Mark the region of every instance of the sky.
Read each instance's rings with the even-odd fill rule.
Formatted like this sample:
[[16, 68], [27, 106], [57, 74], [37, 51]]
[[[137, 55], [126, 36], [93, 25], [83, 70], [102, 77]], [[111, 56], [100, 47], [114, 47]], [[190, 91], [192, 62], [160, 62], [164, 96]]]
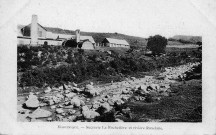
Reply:
[[206, 18], [196, 6], [194, 3], [188, 0], [25, 0], [18, 2], [21, 7], [17, 13], [16, 18], [17, 24], [25, 25], [30, 23], [32, 15], [34, 14], [38, 15], [38, 22], [43, 26], [51, 27], [55, 27], [72, 30], [79, 29], [82, 31], [93, 32], [107, 32], [111, 33], [115, 32], [135, 36], [145, 37], [152, 36], [158, 34], [166, 37], [170, 37], [174, 35], [195, 35], [200, 36], [205, 27], [202, 25], [206, 23]]

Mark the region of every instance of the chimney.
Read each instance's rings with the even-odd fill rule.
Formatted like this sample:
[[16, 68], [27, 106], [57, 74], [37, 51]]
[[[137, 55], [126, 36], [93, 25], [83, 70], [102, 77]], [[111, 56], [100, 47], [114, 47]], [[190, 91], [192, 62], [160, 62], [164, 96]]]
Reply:
[[38, 23], [37, 25], [38, 21], [37, 15], [32, 15], [31, 30], [31, 35], [30, 33], [31, 39], [31, 45], [37, 45], [38, 43]]
[[80, 41], [80, 30], [78, 28], [76, 31], [76, 42], [79, 43]]

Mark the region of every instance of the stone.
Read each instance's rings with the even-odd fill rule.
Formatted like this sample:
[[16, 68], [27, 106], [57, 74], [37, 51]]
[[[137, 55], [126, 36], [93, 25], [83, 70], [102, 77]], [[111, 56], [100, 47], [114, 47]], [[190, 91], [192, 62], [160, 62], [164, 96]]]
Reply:
[[47, 121], [51, 121], [54, 120], [50, 117], [51, 118], [47, 118]]
[[79, 89], [81, 88], [73, 87], [73, 91], [76, 92], [81, 92], [83, 90]]
[[73, 121], [76, 120], [77, 117], [73, 115], [74, 116], [70, 116], [68, 117], [69, 121]]
[[56, 104], [60, 102], [61, 100], [61, 99], [55, 96], [53, 96], [53, 100], [55, 104], [56, 102]]
[[37, 96], [33, 95], [33, 93], [30, 93], [30, 94], [27, 101], [25, 103], [26, 107], [29, 108], [35, 108], [39, 107], [39, 102]]
[[71, 105], [63, 107], [66, 109], [70, 109], [74, 108], [74, 105]]
[[94, 90], [94, 87], [91, 85], [89, 84], [85, 86], [85, 92], [90, 92], [90, 90]]
[[71, 115], [75, 114], [77, 112], [74, 110], [69, 110], [68, 114], [69, 113]]
[[54, 101], [51, 99], [47, 101], [48, 103], [48, 105], [54, 105]]
[[109, 100], [106, 102], [110, 104], [109, 105], [113, 106], [114, 104], [113, 100]]
[[39, 105], [40, 107], [47, 106], [47, 103], [40, 103]]
[[83, 103], [81, 104], [82, 101], [77, 97], [75, 97], [71, 100], [70, 104], [71, 102], [71, 105], [74, 105], [76, 107], [81, 107], [79, 106], [83, 105]]
[[69, 91], [68, 89], [63, 92], [67, 94], [70, 93], [70, 89]]
[[39, 109], [37, 109], [32, 113], [28, 116], [31, 118], [42, 118], [49, 117], [53, 114], [51, 112], [43, 109], [37, 108]]
[[60, 98], [64, 98], [65, 97], [61, 94], [59, 93], [55, 95], [57, 96], [56, 97]]
[[100, 106], [105, 109], [105, 112], [109, 112], [111, 109], [110, 105], [106, 102], [106, 103], [101, 104]]
[[82, 113], [85, 119], [93, 119], [98, 116], [99, 116], [101, 115], [97, 112], [90, 110], [86, 111], [83, 111]]
[[123, 120], [116, 118], [118, 119], [115, 119], [116, 122], [125, 122]]
[[44, 91], [46, 93], [48, 93], [52, 91], [53, 90], [49, 87], [46, 87]]
[[52, 109], [55, 109], [57, 107], [53, 105], [49, 107]]
[[73, 82], [72, 82], [72, 86], [75, 87], [79, 86], [75, 83]]
[[56, 111], [59, 115], [60, 114], [64, 112], [65, 111], [61, 108], [57, 108]]
[[88, 106], [83, 106], [82, 109], [82, 111], [88, 111], [89, 110]]
[[75, 96], [76, 96], [76, 94], [72, 92], [69, 93], [65, 95], [67, 98], [71, 98]]
[[64, 106], [61, 104], [58, 105], [59, 108], [63, 108]]
[[122, 94], [128, 94], [130, 92], [128, 90], [124, 89], [123, 91], [122, 89]]

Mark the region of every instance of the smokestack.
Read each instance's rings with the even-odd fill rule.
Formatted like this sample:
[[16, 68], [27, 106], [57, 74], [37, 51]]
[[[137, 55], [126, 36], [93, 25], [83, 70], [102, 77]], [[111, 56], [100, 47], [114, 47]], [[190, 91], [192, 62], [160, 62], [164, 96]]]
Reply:
[[79, 43], [80, 41], [80, 30], [78, 28], [76, 31], [76, 42]]
[[37, 45], [38, 43], [38, 23], [37, 25], [38, 21], [37, 15], [32, 15], [31, 30], [31, 45]]

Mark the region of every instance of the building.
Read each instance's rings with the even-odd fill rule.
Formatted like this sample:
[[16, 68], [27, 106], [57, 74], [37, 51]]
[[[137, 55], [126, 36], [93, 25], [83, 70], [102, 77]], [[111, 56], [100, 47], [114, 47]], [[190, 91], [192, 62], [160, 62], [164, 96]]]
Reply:
[[71, 40], [76, 40], [77, 44], [86, 44], [82, 46], [82, 50], [83, 49], [95, 48], [94, 47], [95, 42], [92, 36], [81, 36], [80, 34], [80, 30], [76, 30], [75, 36], [73, 31], [60, 29], [61, 28], [44, 27], [38, 23], [38, 20], [37, 15], [33, 15], [32, 17], [32, 21], [29, 25], [23, 26], [19, 25], [18, 28], [17, 35], [18, 33], [17, 40], [17, 44], [20, 45], [29, 45], [34, 46], [47, 44], [45, 45], [61, 45], [66, 42], [64, 41]]
[[117, 47], [130, 48], [130, 47], [129, 43], [125, 40], [120, 39], [106, 38], [101, 42], [103, 44], [100, 46], [109, 47]]

